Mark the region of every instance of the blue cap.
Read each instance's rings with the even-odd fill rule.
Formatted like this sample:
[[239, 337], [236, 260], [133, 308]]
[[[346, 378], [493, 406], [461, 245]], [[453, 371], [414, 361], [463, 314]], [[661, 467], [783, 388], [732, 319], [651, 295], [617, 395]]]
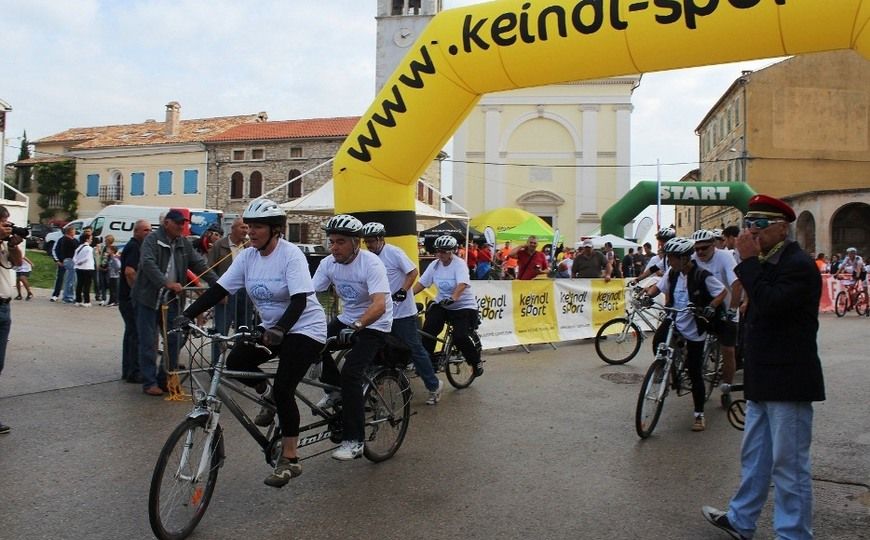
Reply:
[[173, 209], [167, 212], [164, 219], [175, 221], [177, 223], [182, 223], [190, 220], [184, 216], [179, 210]]

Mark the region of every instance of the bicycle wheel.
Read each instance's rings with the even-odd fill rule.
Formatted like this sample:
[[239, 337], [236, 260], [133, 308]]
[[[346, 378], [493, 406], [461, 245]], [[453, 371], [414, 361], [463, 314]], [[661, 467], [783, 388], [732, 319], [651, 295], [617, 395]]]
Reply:
[[635, 422], [636, 432], [642, 438], [646, 438], [651, 435], [659, 419], [663, 406], [664, 400], [668, 392], [668, 375], [665, 369], [665, 362], [661, 359], [656, 359], [649, 368], [644, 378], [638, 397]]
[[846, 291], [841, 291], [837, 294], [834, 305], [835, 312], [838, 317], [842, 317], [845, 315], [848, 308], [848, 299]]
[[392, 457], [400, 447], [406, 434], [410, 415], [411, 390], [409, 380], [396, 370], [383, 370], [375, 376], [365, 395], [365, 424], [366, 436], [364, 450], [364, 456], [371, 461], [380, 462]]
[[705, 344], [703, 355], [702, 373], [705, 389], [705, 401], [709, 399], [713, 391], [718, 384], [721, 377], [722, 355], [720, 345], [718, 340], [708, 340]]
[[641, 346], [642, 336], [640, 328], [626, 318], [618, 318], [608, 321], [600, 327], [595, 338], [595, 350], [599, 357], [605, 362], [612, 365], [620, 365], [626, 363], [636, 356]]
[[445, 347], [446, 354], [444, 361], [444, 370], [449, 383], [455, 388], [460, 389], [467, 388], [476, 379], [473, 366], [467, 362], [457, 347], [455, 346], [451, 337], [446, 340]]
[[868, 296], [865, 291], [861, 291], [857, 293], [855, 300], [855, 305], [856, 313], [860, 316], [865, 316], [868, 312]]
[[207, 449], [208, 435], [205, 430], [207, 417], [199, 417], [194, 419], [188, 418], [178, 425], [167, 440], [160, 454], [152, 476], [148, 502], [150, 524], [155, 535], [162, 540], [180, 540], [186, 538], [194, 529], [202, 518], [209, 504], [224, 457], [224, 447], [221, 429], [218, 425]]

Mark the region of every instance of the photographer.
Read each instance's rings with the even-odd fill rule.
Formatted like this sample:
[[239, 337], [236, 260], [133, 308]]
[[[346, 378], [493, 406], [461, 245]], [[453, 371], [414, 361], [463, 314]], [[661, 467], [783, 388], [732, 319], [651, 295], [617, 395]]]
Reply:
[[[0, 206], [0, 373], [2, 373], [5, 361], [6, 350], [11, 327], [11, 299], [15, 281], [13, 268], [20, 265], [22, 260], [22, 253], [19, 245], [27, 234], [26, 230], [16, 227], [8, 221], [9, 213], [5, 206]], [[10, 427], [0, 422], [0, 434], [10, 433]]]

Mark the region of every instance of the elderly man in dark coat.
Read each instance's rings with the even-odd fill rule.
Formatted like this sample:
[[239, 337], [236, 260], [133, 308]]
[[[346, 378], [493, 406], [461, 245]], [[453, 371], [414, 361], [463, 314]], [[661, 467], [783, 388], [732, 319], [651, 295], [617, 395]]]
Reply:
[[795, 220], [795, 213], [785, 202], [763, 195], [756, 195], [750, 201], [742, 232], [737, 239], [736, 248], [742, 260], [735, 270], [748, 296], [744, 342], [745, 346], [744, 393], [748, 402], [741, 456], [742, 471], [740, 486], [731, 501], [727, 513], [705, 506], [701, 511], [709, 521], [735, 538], [752, 538], [772, 480], [775, 490], [773, 526], [778, 539], [791, 540], [812, 538], [812, 481], [810, 459], [813, 412], [812, 402], [825, 400], [823, 375], [817, 348], [818, 316], [821, 281], [816, 265], [797, 243], [788, 239], [789, 224]]

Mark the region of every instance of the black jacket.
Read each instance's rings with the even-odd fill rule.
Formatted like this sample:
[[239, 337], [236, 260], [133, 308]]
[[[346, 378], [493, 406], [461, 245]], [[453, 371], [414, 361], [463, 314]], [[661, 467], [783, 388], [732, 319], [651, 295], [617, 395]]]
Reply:
[[762, 263], [756, 256], [743, 261], [734, 269], [749, 297], [744, 336], [744, 394], [747, 399], [758, 401], [821, 401], [825, 399], [823, 375], [817, 349], [818, 317], [821, 282], [820, 274], [813, 260], [793, 241], [788, 243], [769, 260]]

